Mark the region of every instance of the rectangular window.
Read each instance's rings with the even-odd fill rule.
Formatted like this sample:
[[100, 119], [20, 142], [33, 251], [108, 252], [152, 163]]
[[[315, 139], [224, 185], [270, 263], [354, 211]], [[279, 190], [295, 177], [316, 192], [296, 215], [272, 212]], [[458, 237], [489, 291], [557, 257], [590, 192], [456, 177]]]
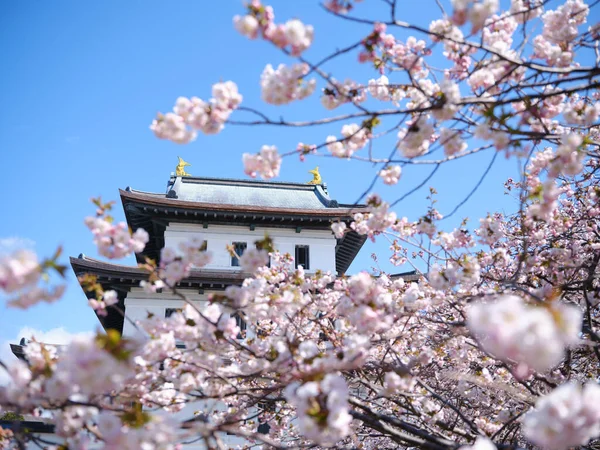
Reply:
[[240, 328], [240, 332], [237, 337], [238, 339], [242, 339], [246, 336], [247, 324], [245, 320], [243, 318], [240, 312], [236, 312], [236, 313], [231, 316], [231, 317], [235, 319], [236, 323], [236, 325]]
[[232, 244], [234, 248], [234, 251], [237, 256], [232, 256], [231, 261], [231, 266], [237, 267], [240, 265], [238, 256], [241, 257], [246, 249], [247, 247], [247, 243], [245, 242], [233, 242]]
[[309, 255], [309, 246], [303, 245], [297, 245], [295, 248], [295, 267], [303, 266], [304, 270], [310, 270]]
[[165, 313], [165, 318], [169, 318], [172, 315], [177, 312], [182, 312], [182, 308], [166, 308]]

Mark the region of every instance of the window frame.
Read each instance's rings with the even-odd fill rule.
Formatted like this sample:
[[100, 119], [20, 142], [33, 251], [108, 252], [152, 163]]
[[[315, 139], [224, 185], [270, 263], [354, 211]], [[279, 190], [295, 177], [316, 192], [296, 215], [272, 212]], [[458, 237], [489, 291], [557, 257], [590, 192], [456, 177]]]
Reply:
[[174, 314], [179, 312], [183, 312], [183, 308], [165, 308], [165, 318], [169, 318], [170, 317]]
[[[301, 264], [303, 266], [304, 270], [310, 270], [310, 246], [308, 245], [296, 245], [295, 248], [295, 256], [294, 261], [296, 270]], [[305, 263], [303, 264], [299, 262], [299, 250], [305, 250]]]
[[[232, 245], [234, 252], [241, 257], [248, 247], [248, 243], [247, 242], [239, 241], [235, 241], [230, 245]], [[236, 256], [231, 256], [231, 258], [230, 263], [231, 267], [240, 267], [239, 258]], [[243, 244], [243, 249], [241, 253], [237, 251], [238, 246], [242, 246]]]

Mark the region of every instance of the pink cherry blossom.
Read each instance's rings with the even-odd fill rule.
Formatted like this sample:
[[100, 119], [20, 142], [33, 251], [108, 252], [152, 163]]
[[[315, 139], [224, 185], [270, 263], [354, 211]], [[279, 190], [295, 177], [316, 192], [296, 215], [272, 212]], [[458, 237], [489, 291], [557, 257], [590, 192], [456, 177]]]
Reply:
[[265, 68], [261, 76], [261, 81], [262, 97], [265, 102], [276, 105], [287, 104], [295, 100], [300, 100], [309, 96], [313, 93], [316, 86], [316, 80], [312, 79], [305, 83], [302, 79], [309, 71], [309, 66], [306, 64], [297, 64], [290, 67], [280, 64], [276, 70], [269, 64]]
[[379, 176], [382, 178], [384, 183], [388, 185], [393, 185], [397, 184], [400, 178], [401, 172], [401, 167], [397, 165], [392, 165], [394, 166], [389, 166], [383, 169], [379, 172]]
[[600, 387], [594, 382], [589, 382], [583, 385], [576, 382], [569, 382], [558, 387], [547, 395], [542, 397], [536, 402], [535, 407], [526, 414], [523, 420], [523, 431], [528, 440], [541, 447], [551, 450], [565, 450], [575, 446], [586, 445], [590, 439], [595, 438], [600, 434]]
[[261, 149], [259, 153], [255, 154], [244, 153], [243, 158], [244, 168], [244, 172], [253, 178], [259, 175], [264, 179], [278, 177], [282, 159], [275, 146], [270, 146], [264, 145]]

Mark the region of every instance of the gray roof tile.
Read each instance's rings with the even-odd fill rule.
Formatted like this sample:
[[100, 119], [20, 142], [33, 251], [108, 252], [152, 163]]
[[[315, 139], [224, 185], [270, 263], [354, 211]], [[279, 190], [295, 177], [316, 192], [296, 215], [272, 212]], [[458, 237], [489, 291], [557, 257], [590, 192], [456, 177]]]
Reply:
[[173, 177], [168, 185], [167, 196], [180, 200], [193, 202], [248, 206], [302, 209], [325, 209], [339, 206], [336, 201], [331, 200], [322, 185], [312, 185], [296, 183], [269, 182], [190, 177]]

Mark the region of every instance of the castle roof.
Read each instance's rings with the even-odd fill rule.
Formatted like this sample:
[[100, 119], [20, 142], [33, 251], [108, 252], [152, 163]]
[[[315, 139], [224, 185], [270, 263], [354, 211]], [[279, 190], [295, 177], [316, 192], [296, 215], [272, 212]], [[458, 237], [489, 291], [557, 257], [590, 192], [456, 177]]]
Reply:
[[[314, 185], [298, 183], [249, 180], [242, 180], [185, 176], [187, 177], [171, 177], [167, 189], [167, 198], [174, 198], [189, 202], [241, 206], [249, 206], [257, 208], [279, 208], [293, 210], [317, 210], [339, 208], [340, 205], [329, 197], [326, 185]], [[351, 205], [345, 205], [346, 210]]]

